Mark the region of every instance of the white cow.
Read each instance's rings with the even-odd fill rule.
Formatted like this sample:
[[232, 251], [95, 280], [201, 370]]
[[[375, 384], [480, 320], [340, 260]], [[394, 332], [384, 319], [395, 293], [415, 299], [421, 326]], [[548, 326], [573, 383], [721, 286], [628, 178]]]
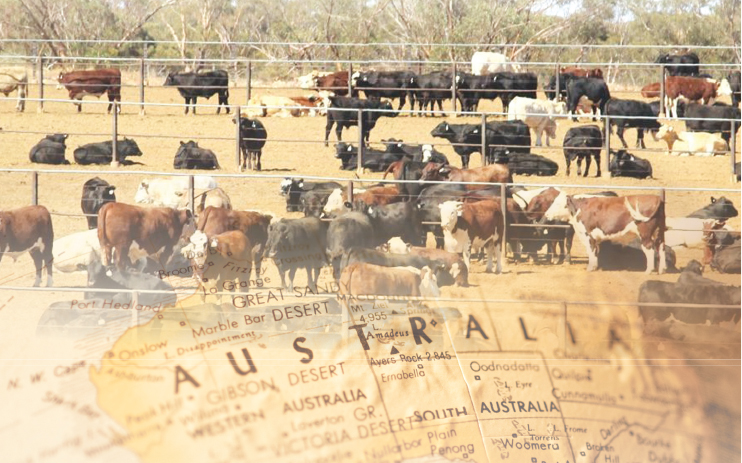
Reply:
[[542, 146], [541, 138], [544, 131], [547, 133], [546, 145], [550, 146], [549, 140], [556, 138], [556, 116], [567, 114], [567, 110], [566, 103], [562, 101], [556, 102], [549, 100], [542, 100], [520, 97], [516, 97], [510, 102], [508, 113], [508, 120], [521, 120], [530, 128], [534, 130], [537, 138], [536, 142], [536, 146]]
[[[141, 181], [134, 198], [135, 202], [141, 204], [150, 204], [157, 207], [166, 207], [179, 208], [184, 207], [184, 200], [187, 196], [188, 188], [188, 177], [184, 176], [176, 176], [178, 177], [148, 179]], [[217, 188], [217, 184], [213, 177], [200, 175], [194, 176], [194, 190], [209, 190]]]
[[[705, 219], [689, 217], [674, 218], [668, 217], [666, 220], [665, 245], [672, 247], [684, 246], [689, 248], [704, 245], [704, 225], [708, 225], [708, 230], [717, 221], [714, 219]], [[725, 225], [720, 229], [728, 231], [733, 231], [730, 226]]]
[[[96, 228], [85, 231], [71, 234], [58, 239], [54, 241], [53, 253], [54, 260], [53, 265], [56, 270], [63, 273], [81, 272], [86, 270], [89, 264], [94, 262], [101, 261], [101, 252]], [[130, 261], [134, 262], [141, 258], [148, 256], [147, 252], [142, 249], [136, 242], [133, 242], [129, 252]]]
[[[323, 212], [326, 217], [332, 217], [350, 211], [346, 204], [347, 200], [347, 194], [343, 189], [337, 188], [332, 191], [323, 207]], [[355, 187], [354, 194], [362, 193], [367, 190]]]
[[22, 68], [0, 68], [0, 93], [3, 93], [6, 98], [14, 91], [17, 91], [17, 99], [16, 110], [20, 112], [25, 111], [25, 103], [28, 87], [28, 79], [26, 70]]
[[663, 140], [667, 143], [668, 149], [667, 154], [685, 156], [693, 155], [700, 156], [712, 156], [718, 153], [723, 154], [728, 150], [727, 144], [718, 133], [680, 131], [676, 132], [672, 126], [666, 125], [662, 125], [657, 134], [657, 138]]
[[490, 52], [476, 52], [472, 55], [471, 62], [472, 74], [480, 76], [490, 73], [501, 72], [520, 72], [521, 68], [518, 64], [511, 63], [508, 57], [500, 53]]

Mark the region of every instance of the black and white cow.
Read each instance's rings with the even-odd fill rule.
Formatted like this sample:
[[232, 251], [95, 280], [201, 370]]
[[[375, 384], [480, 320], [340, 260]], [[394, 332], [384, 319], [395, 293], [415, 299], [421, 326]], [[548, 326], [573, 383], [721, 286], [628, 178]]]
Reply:
[[611, 157], [609, 167], [612, 176], [617, 177], [629, 177], [643, 179], [652, 177], [652, 167], [650, 161], [634, 156], [623, 149], [618, 151], [611, 151]]
[[66, 165], [71, 163], [65, 159], [66, 146], [65, 141], [69, 135], [66, 134], [55, 134], [51, 135], [47, 135], [42, 139], [30, 150], [29, 157], [30, 161], [34, 163], [40, 163], [60, 165]]
[[410, 71], [371, 71], [369, 72], [358, 72], [353, 75], [354, 83], [355, 88], [364, 92], [367, 98], [372, 99], [388, 98], [392, 99], [396, 98], [400, 99], [398, 110], [401, 110], [404, 106], [408, 97], [410, 100], [410, 108], [414, 110], [416, 79], [415, 81], [416, 74]]
[[97, 228], [97, 214], [100, 209], [106, 202], [116, 202], [115, 190], [115, 186], [111, 185], [106, 181], [98, 177], [94, 177], [84, 183], [82, 192], [81, 207], [83, 214], [88, 215], [86, 217], [89, 229]]
[[363, 138], [368, 144], [370, 132], [375, 126], [379, 118], [383, 116], [390, 117], [396, 117], [398, 113], [393, 111], [392, 102], [379, 100], [365, 100], [356, 98], [332, 96], [334, 97], [329, 97], [331, 104], [327, 111], [327, 122], [325, 130], [325, 146], [328, 146], [328, 138], [334, 124], [336, 127], [336, 134], [338, 142], [342, 140], [342, 129], [358, 125], [358, 109], [363, 110]]
[[166, 86], [175, 86], [180, 94], [185, 100], [185, 114], [188, 114], [189, 108], [189, 104], [193, 104], [193, 114], [196, 114], [197, 97], [203, 97], [208, 99], [218, 93], [218, 103], [216, 113], [219, 114], [223, 105], [228, 115], [230, 111], [228, 99], [229, 95], [229, 80], [227, 71], [221, 70], [215, 70], [203, 72], [191, 72], [169, 73], [163, 85]]
[[570, 165], [572, 161], [576, 159], [577, 165], [577, 176], [581, 175], [581, 165], [583, 158], [585, 161], [585, 169], [584, 176], [587, 177], [591, 162], [591, 158], [594, 158], [597, 169], [596, 178], [601, 176], [600, 158], [603, 144], [602, 130], [596, 125], [585, 125], [587, 126], [573, 127], [568, 130], [563, 141], [563, 148], [565, 159], [567, 176], [570, 176]]
[[[261, 162], [262, 149], [267, 141], [267, 132], [263, 124], [259, 120], [241, 117], [239, 121], [241, 161], [239, 169], [241, 173], [246, 167], [252, 170], [255, 162], [255, 169], [260, 171], [262, 167]], [[233, 117], [233, 124], [237, 122]]]
[[627, 144], [623, 136], [625, 128], [637, 128], [637, 138], [636, 147], [646, 149], [643, 136], [645, 130], [650, 132], [655, 141], [657, 141], [657, 132], [660, 126], [650, 104], [634, 100], [610, 99], [606, 105], [604, 114], [610, 117], [611, 128], [615, 125], [617, 128], [617, 134], [622, 143], [623, 147], [627, 149]]
[[[271, 223], [268, 229], [268, 238], [266, 243], [264, 257], [272, 259], [278, 269], [283, 287], [293, 291], [293, 283], [296, 272], [299, 268], [304, 268], [307, 273], [308, 286], [316, 293], [320, 270], [326, 263], [326, 253], [327, 224], [316, 217], [306, 217], [298, 219], [284, 219]], [[289, 280], [287, 286], [285, 276], [287, 272]]]
[[[95, 164], [110, 164], [113, 160], [113, 145], [112, 141], [104, 141], [106, 142], [92, 143], [83, 145], [75, 149], [73, 154], [76, 163], [84, 165]], [[119, 162], [125, 165], [133, 163], [125, 158], [129, 156], [142, 156], [142, 153], [135, 141], [131, 139], [125, 138], [122, 140], [117, 141], [117, 157]]]
[[665, 54], [660, 55], [655, 62], [666, 65], [665, 67], [667, 75], [672, 76], [696, 76], [700, 74], [699, 66], [700, 60], [696, 54], [691, 52], [686, 54], [679, 55]]
[[611, 97], [607, 84], [603, 79], [597, 78], [572, 78], [567, 84], [567, 110], [572, 116], [572, 120], [576, 119], [575, 113], [580, 101], [583, 96], [592, 102], [593, 118], [595, 120], [596, 105], [602, 115], [605, 113], [605, 105]]
[[[736, 137], [736, 134], [740, 127], [741, 109], [718, 102], [711, 106], [694, 103], [685, 104], [682, 101], [678, 103], [678, 116], [686, 118], [685, 123], [688, 131], [693, 131], [717, 133], [721, 133], [722, 138], [728, 145], [732, 136]], [[734, 134], [731, 134], [731, 119], [735, 119], [734, 130]], [[711, 119], [727, 119], [725, 120], [709, 120]]]
[[286, 178], [280, 182], [280, 194], [286, 198], [286, 212], [297, 212], [302, 210], [301, 199], [304, 194], [311, 191], [326, 191], [328, 196], [335, 188], [341, 188], [340, 184], [336, 182], [316, 182], [306, 181], [301, 178]]
[[207, 170], [220, 169], [217, 157], [213, 151], [199, 147], [197, 143], [193, 141], [189, 141], [185, 143], [181, 141], [178, 150], [175, 155], [173, 164], [175, 169], [202, 169]]

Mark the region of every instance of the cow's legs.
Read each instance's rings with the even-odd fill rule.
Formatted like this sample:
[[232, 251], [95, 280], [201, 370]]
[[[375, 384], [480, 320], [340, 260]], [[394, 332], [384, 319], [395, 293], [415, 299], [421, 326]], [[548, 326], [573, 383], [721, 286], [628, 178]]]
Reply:
[[[576, 160], [577, 168], [577, 176], [583, 175], [582, 174], [582, 164], [583, 158], [580, 154], [580, 156], [578, 156]], [[587, 160], [586, 162], [586, 170], [587, 168]]]
[[185, 105], [185, 112], [183, 112], [187, 115], [189, 113], [189, 109], [190, 101], [191, 101], [190, 97], [184, 97]]
[[44, 252], [42, 256], [46, 270], [47, 278], [47, 287], [53, 287], [53, 255], [50, 247], [45, 247]]
[[653, 247], [647, 247], [642, 243], [641, 247], [646, 257], [646, 269], [644, 273], [649, 274], [653, 272], [655, 268], [655, 251]]
[[193, 96], [191, 102], [192, 100], [192, 114], [195, 115], [196, 115], [196, 109], [197, 101], [197, 97]]
[[501, 249], [503, 245], [501, 238], [494, 240], [490, 247], [490, 253], [489, 264], [491, 264], [492, 255], [493, 253], [497, 261], [495, 271], [496, 274], [501, 274], [502, 272], [503, 261], [504, 255], [501, 259]]
[[121, 246], [117, 246], [115, 249], [115, 259], [116, 266], [119, 270], [123, 271], [131, 265], [129, 261], [129, 252], [132, 241], [127, 241]]
[[321, 270], [313, 268], [310, 264], [305, 267], [307, 274], [307, 285], [314, 293], [318, 293], [317, 284], [318, 283], [319, 271]]
[[[594, 156], [597, 169], [597, 172], [596, 177], [600, 177], [601, 175], [600, 155], [600, 154], [599, 150]], [[589, 160], [589, 155], [588, 158]]]
[[617, 134], [623, 146], [623, 148], [628, 148], [628, 146], [623, 136], [624, 132], [624, 124], [619, 124], [617, 128]]
[[639, 148], [646, 149], [646, 146], [644, 140], [644, 133], [643, 129], [639, 128], [637, 128], [637, 138], [636, 147]]
[[33, 260], [35, 266], [36, 272], [36, 277], [33, 286], [36, 287], [40, 286], [42, 270], [43, 266], [43, 261], [40, 249], [36, 248], [32, 248], [29, 252]]
[[[297, 271], [297, 267], [293, 266], [291, 267], [290, 267], [288, 272], [289, 282], [288, 290], [289, 292], [293, 292], [294, 286], [293, 282]], [[310, 282], [310, 276], [308, 273], [308, 279]]]
[[585, 156], [585, 170], [583, 176], [583, 177], [587, 177], [590, 169], [591, 163], [591, 156], [588, 154], [589, 155]]
[[[536, 138], [537, 138], [535, 147], [536, 146], [542, 146], [542, 142], [541, 139], [544, 128], [543, 128], [541, 124], [534, 129], [534, 131], [536, 134]], [[548, 137], [547, 135], [547, 139], [548, 141]]]
[[335, 129], [337, 141], [339, 142], [342, 141], [342, 132], [343, 128], [342, 125], [338, 124], [337, 124]]
[[255, 151], [256, 163], [256, 168], [259, 172], [262, 168], [261, 161], [261, 156], [262, 152], [261, 151], [257, 151], [256, 153]]
[[666, 251], [665, 244], [660, 242], [659, 247], [659, 261], [658, 274], [662, 274], [666, 272], [667, 268], [666, 261]]
[[445, 114], [442, 107], [442, 99], [438, 99], [434, 101], [433, 104], [437, 101], [440, 115], [445, 118]]

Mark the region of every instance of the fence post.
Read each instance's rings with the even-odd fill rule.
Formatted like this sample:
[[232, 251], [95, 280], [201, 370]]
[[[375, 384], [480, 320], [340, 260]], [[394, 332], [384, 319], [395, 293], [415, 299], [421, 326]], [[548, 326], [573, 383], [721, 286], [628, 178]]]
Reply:
[[560, 76], [561, 72], [560, 71], [560, 66], [558, 62], [556, 65], [556, 75], [555, 90], [554, 101], [557, 102], [561, 100]]
[[666, 113], [669, 111], [665, 104], [666, 89], [665, 88], [665, 65], [661, 63], [660, 70], [660, 108], [659, 113], [665, 115], [666, 118], [670, 116]]
[[31, 174], [32, 199], [31, 197], [32, 206], [33, 205], [38, 205], [39, 201], [38, 192], [38, 172], [34, 170]]
[[507, 242], [507, 213], [508, 215], [506, 192], [506, 184], [501, 182], [500, 187], [500, 206], [502, 211], [503, 221], [502, 240], [502, 244], [500, 247], [500, 253], [498, 257], [498, 262], [503, 268], [505, 262]]
[[189, 175], [188, 184], [188, 189], [189, 207], [191, 214], [195, 216], [195, 188], [194, 175]]
[[119, 159], [117, 146], [118, 128], [118, 102], [113, 100], [112, 113], [112, 158], [111, 167], [119, 167]]
[[251, 98], [252, 88], [252, 64], [251, 60], [248, 60], [246, 70], [246, 104], [250, 105], [248, 104]]
[[601, 178], [610, 178], [611, 174], [609, 166], [610, 166], [610, 138], [611, 134], [610, 121], [610, 117], [601, 115], [603, 117], [605, 117], [604, 122], [604, 134], [605, 152], [605, 156], [601, 157], [600, 164], [601, 174]]
[[[485, 166], [489, 164], [490, 160], [488, 158], [488, 147], [486, 133], [487, 128], [486, 121], [486, 114], [482, 112], [481, 117], [481, 139], [482, 161], [482, 165]], [[490, 161], [493, 162], [494, 164], [494, 158]]]
[[44, 57], [39, 55], [38, 60], [38, 70], [37, 74], [38, 78], [39, 94], [39, 98], [37, 112], [42, 113], [44, 110], [44, 74], [43, 65]]
[[[347, 83], [348, 89], [348, 97], [352, 97], [353, 93], [353, 86], [352, 82], [353, 70], [353, 63], [349, 61], [349, 66]], [[333, 91], [334, 93], [334, 90], [330, 90]]]
[[457, 65], [455, 61], [452, 64], [452, 85], [451, 89], [452, 93], [452, 109], [456, 118], [458, 116], [457, 111]]
[[145, 108], [144, 104], [145, 100], [145, 67], [144, 58], [140, 58], [139, 68], [140, 80], [140, 110], [140, 115], [145, 115]]
[[234, 111], [235, 123], [235, 154], [238, 171], [241, 171], [242, 164], [241, 163], [241, 120], [240, 122], [241, 114], [241, 106], [236, 106]]
[[731, 157], [730, 155], [731, 163], [732, 179], [733, 183], [736, 183], [736, 175], [735, 171], [736, 163], [736, 135], [735, 131], [736, 119], [731, 119], [730, 124], [730, 144], [729, 142], [730, 147]]
[[359, 139], [357, 161], [357, 172], [359, 175], [362, 174], [363, 169], [362, 164], [363, 156], [365, 149], [364, 131], [363, 130], [364, 125], [363, 114], [363, 109], [358, 109], [357, 112], [358, 125], [359, 135]]
[[352, 180], [349, 180], [348, 184], [347, 193], [347, 201], [352, 204], [353, 204], [354, 198], [354, 184]]

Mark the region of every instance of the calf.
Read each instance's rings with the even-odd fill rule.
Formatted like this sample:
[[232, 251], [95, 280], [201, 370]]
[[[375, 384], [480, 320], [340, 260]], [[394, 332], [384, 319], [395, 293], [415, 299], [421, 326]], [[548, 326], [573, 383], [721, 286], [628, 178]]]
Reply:
[[5, 256], [12, 258], [14, 262], [22, 255], [28, 252], [33, 260], [36, 271], [34, 287], [40, 286], [42, 269], [46, 268], [47, 282], [47, 287], [51, 287], [53, 283], [52, 272], [54, 234], [51, 217], [45, 206], [37, 206], [29, 206], [7, 211], [0, 211], [0, 261]]
[[327, 234], [327, 225], [316, 217], [307, 217], [299, 219], [282, 219], [269, 225], [265, 256], [273, 260], [279, 272], [282, 286], [287, 288], [285, 276], [288, 272], [289, 283], [288, 287], [289, 291], [293, 291], [293, 283], [296, 272], [300, 268], [304, 268], [307, 273], [307, 285], [316, 293], [321, 268], [326, 264]]
[[304, 181], [304, 179], [286, 178], [280, 183], [280, 194], [286, 198], [286, 212], [295, 212], [303, 210], [301, 199], [304, 194], [310, 191], [321, 191], [329, 193], [336, 188], [341, 188], [340, 184], [336, 182], [318, 182]]
[[199, 147], [197, 143], [193, 141], [189, 141], [185, 143], [181, 141], [178, 149], [175, 155], [173, 165], [175, 169], [201, 169], [205, 170], [220, 169], [217, 157], [213, 151]]
[[[683, 246], [686, 247], [693, 247], [703, 245], [707, 240], [705, 237], [710, 229], [719, 230], [726, 227], [726, 231], [730, 231], [730, 229], [714, 219], [705, 219], [690, 217], [683, 217], [675, 218], [667, 217], [666, 221], [665, 242], [666, 246], [673, 247]], [[716, 234], [716, 231], [710, 233]], [[721, 225], [716, 226], [717, 223]]]
[[60, 165], [68, 165], [71, 163], [65, 157], [66, 146], [65, 141], [69, 135], [66, 134], [56, 134], [52, 135], [47, 135], [30, 150], [29, 157], [31, 163], [40, 163]]
[[432, 233], [436, 242], [436, 248], [440, 249], [444, 249], [444, 237], [442, 229], [440, 225], [440, 212], [439, 205], [446, 201], [460, 199], [467, 191], [463, 184], [434, 184], [421, 191], [415, 203], [415, 207], [417, 211], [417, 218], [422, 224], [423, 234], [420, 241], [425, 243], [428, 233]]
[[[97, 164], [110, 164], [114, 161], [113, 156], [113, 145], [112, 141], [104, 141], [106, 142], [92, 143], [83, 145], [75, 149], [73, 154], [76, 163], [84, 165]], [[125, 138], [122, 140], [117, 140], [116, 148], [117, 152], [116, 161], [124, 165], [130, 165], [134, 163], [125, 159], [129, 156], [143, 156], [136, 142], [131, 139]]]
[[566, 104], [563, 102], [555, 102], [547, 100], [540, 100], [520, 97], [516, 97], [511, 100], [508, 115], [508, 120], [520, 120], [533, 129], [537, 137], [536, 146], [541, 146], [541, 138], [544, 131], [547, 133], [546, 145], [550, 146], [549, 140], [556, 138], [556, 116], [566, 114]]
[[95, 70], [86, 70], [69, 72], [65, 73], [61, 72], [58, 77], [58, 88], [65, 87], [68, 91], [70, 100], [76, 101], [81, 101], [76, 104], [78, 113], [81, 112], [81, 102], [83, 97], [89, 95], [99, 97], [106, 92], [109, 100], [107, 111], [110, 114], [114, 101], [121, 102], [121, 72], [117, 69], [97, 69]]
[[[254, 161], [256, 170], [261, 170], [261, 159], [262, 151], [267, 139], [267, 132], [262, 122], [256, 119], [241, 118], [239, 120], [241, 161], [239, 169], [241, 173], [245, 168], [247, 162], [247, 168], [252, 169]], [[233, 118], [233, 124], [238, 122]]]
[[567, 196], [567, 205], [570, 215], [570, 222], [577, 236], [585, 247], [588, 255], [588, 271], [595, 271], [598, 266], [598, 246], [603, 241], [612, 241], [627, 243], [638, 237], [647, 262], [646, 273], [651, 273], [655, 268], [655, 252], [659, 250], [660, 258], [658, 273], [664, 273], [666, 261], [664, 241], [665, 219], [664, 202], [658, 196], [648, 195], [637, 195], [624, 197], [596, 197], [579, 199]]
[[648, 160], [640, 158], [623, 150], [611, 151], [611, 156], [609, 167], [612, 177], [631, 177], [641, 179], [652, 178], [652, 168], [651, 164]]
[[341, 261], [342, 255], [352, 248], [356, 247], [363, 248], [372, 248], [377, 245], [374, 230], [370, 219], [366, 214], [359, 212], [349, 212], [334, 219], [330, 224], [327, 231], [327, 258], [333, 268], [333, 275], [336, 280], [340, 279]]
[[660, 125], [649, 104], [634, 100], [610, 99], [605, 106], [605, 115], [610, 117], [611, 129], [615, 125], [617, 128], [617, 134], [624, 148], [627, 148], [627, 144], [623, 136], [625, 128], [637, 128], [637, 137], [636, 148], [640, 147], [646, 149], [643, 136], [644, 130], [648, 130], [651, 134], [655, 141], [658, 141], [657, 135]]
[[665, 103], [666, 117], [678, 117], [678, 112], [677, 105], [680, 97], [684, 97], [692, 102], [696, 101], [700, 101], [704, 104], [711, 104], [716, 97], [720, 83], [709, 79], [679, 76], [672, 77], [668, 76], [665, 81], [665, 89], [666, 101]]
[[197, 97], [203, 97], [209, 99], [215, 94], [219, 95], [216, 113], [219, 114], [222, 106], [224, 106], [226, 113], [230, 114], [230, 109], [228, 100], [229, 96], [229, 79], [227, 71], [223, 70], [213, 70], [204, 72], [189, 72], [171, 73], [167, 76], [163, 86], [175, 86], [180, 94], [185, 99], [185, 114], [188, 114], [189, 108], [189, 104], [192, 104], [193, 114], [196, 114]]
[[434, 259], [408, 254], [389, 254], [385, 252], [373, 249], [356, 248], [352, 248], [342, 256], [341, 267], [344, 268], [354, 263], [361, 262], [387, 268], [402, 267], [409, 267], [421, 270], [427, 266], [433, 272], [439, 285], [444, 286], [453, 284], [453, 278], [449, 275], [445, 269], [445, 264]]
[[[482, 167], [470, 169], [460, 169], [450, 166], [434, 163], [428, 163], [422, 172], [421, 181], [438, 181], [465, 182], [496, 183], [512, 183], [512, 176], [507, 166], [499, 164], [494, 164]], [[485, 185], [465, 185], [466, 189], [473, 190], [481, 189], [488, 187]]]
[[575, 120], [575, 112], [580, 101], [583, 96], [592, 101], [593, 119], [595, 120], [596, 105], [602, 115], [605, 113], [605, 105], [611, 97], [607, 84], [603, 79], [591, 78], [575, 78], [568, 81], [567, 88], [567, 110], [572, 115], [572, 119]]
[[[686, 118], [685, 123], [688, 131], [701, 132], [721, 133], [722, 139], [729, 144], [731, 137], [736, 137], [736, 133], [740, 126], [740, 109], [731, 106], [714, 104], [716, 105], [712, 106], [690, 103], [686, 105], [678, 105], [679, 116]], [[734, 133], [731, 133], [731, 120], [735, 119], [734, 129]], [[707, 120], [709, 119], [724, 119], [722, 120]]]
[[339, 278], [339, 294], [351, 296], [371, 296], [436, 297], [440, 295], [434, 277], [428, 268], [423, 271], [416, 271], [412, 268], [402, 267], [389, 268], [360, 262], [356, 262], [345, 268]]
[[588, 126], [573, 127], [568, 130], [563, 141], [563, 148], [565, 159], [567, 176], [570, 176], [570, 165], [572, 161], [576, 159], [577, 163], [577, 176], [581, 175], [581, 165], [583, 158], [585, 161], [585, 168], [584, 177], [587, 177], [590, 167], [591, 161], [591, 157], [595, 159], [595, 164], [597, 168], [596, 178], [601, 176], [600, 158], [603, 145], [602, 129], [595, 125], [586, 125]]
[[703, 156], [712, 156], [718, 153], [722, 154], [727, 151], [727, 144], [722, 138], [720, 134], [715, 134], [704, 132], [688, 132], [686, 131], [676, 132], [672, 126], [662, 125], [658, 133], [658, 139], [664, 140], [667, 144], [668, 150], [666, 154], [686, 156], [692, 155]]
[[502, 273], [502, 266], [500, 255], [504, 226], [503, 215], [498, 202], [490, 199], [471, 203], [463, 203], [459, 201], [447, 201], [439, 205], [441, 222], [445, 240], [445, 249], [450, 252], [463, 253], [463, 257], [468, 270], [471, 271], [470, 260], [472, 246], [479, 248], [485, 248], [487, 252], [487, 263], [486, 272], [492, 272], [493, 253], [497, 257], [496, 274]]
[[116, 197], [114, 192], [116, 187], [110, 184], [106, 181], [95, 176], [84, 183], [82, 192], [81, 207], [82, 211], [86, 216], [89, 229], [97, 228], [97, 214], [101, 207], [106, 203], [116, 201]]
[[358, 110], [363, 110], [362, 115], [362, 138], [368, 144], [370, 132], [375, 126], [379, 118], [383, 116], [390, 117], [396, 117], [397, 113], [392, 111], [392, 106], [390, 102], [378, 100], [362, 100], [357, 98], [339, 97], [330, 97], [331, 105], [327, 112], [327, 122], [325, 130], [325, 146], [328, 146], [328, 142], [329, 134], [332, 129], [333, 125], [336, 125], [336, 132], [337, 140], [341, 142], [343, 129], [358, 125]]
[[[87, 267], [87, 290], [84, 294], [85, 300], [96, 299], [102, 300], [97, 307], [109, 307], [115, 304], [130, 304], [132, 311], [137, 305], [146, 306], [151, 306], [171, 304], [175, 304], [177, 297], [171, 285], [160, 278], [137, 270], [129, 269], [122, 271], [118, 269], [104, 267], [99, 260], [94, 260]], [[160, 293], [116, 292], [103, 291], [98, 292], [99, 289], [156, 291]]]

